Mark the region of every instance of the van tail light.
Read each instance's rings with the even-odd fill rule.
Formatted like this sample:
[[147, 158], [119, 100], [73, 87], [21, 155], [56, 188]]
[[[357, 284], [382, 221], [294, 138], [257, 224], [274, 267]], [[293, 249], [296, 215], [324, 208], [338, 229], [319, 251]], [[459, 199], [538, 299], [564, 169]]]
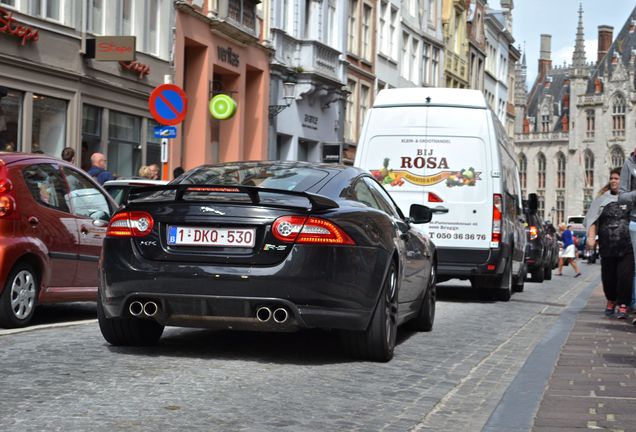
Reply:
[[321, 218], [302, 216], [281, 216], [273, 224], [272, 229], [272, 233], [276, 239], [288, 243], [311, 244], [342, 245], [354, 245], [355, 243], [341, 228], [329, 221]]
[[442, 198], [441, 198], [437, 195], [435, 193], [429, 192], [428, 195], [428, 202], [438, 203], [443, 202], [444, 202]]
[[530, 240], [534, 240], [538, 238], [538, 230], [536, 226], [530, 226], [529, 228]]
[[154, 221], [152, 217], [149, 213], [142, 211], [119, 212], [111, 218], [107, 230], [106, 237], [143, 237], [148, 235], [152, 230], [154, 225]]
[[503, 203], [501, 194], [493, 194], [493, 217], [492, 228], [491, 247], [498, 247], [501, 240], [502, 217]]

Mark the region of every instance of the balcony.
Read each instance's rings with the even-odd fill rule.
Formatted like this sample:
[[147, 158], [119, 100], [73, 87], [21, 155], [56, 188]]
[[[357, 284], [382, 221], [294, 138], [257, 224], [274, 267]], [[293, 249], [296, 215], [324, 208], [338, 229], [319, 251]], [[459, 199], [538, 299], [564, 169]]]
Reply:
[[256, 6], [261, 0], [219, 0], [215, 2], [211, 0], [200, 0], [196, 1], [188, 0], [176, 0], [175, 5], [176, 9], [194, 16], [199, 19], [209, 23], [211, 29], [218, 31], [242, 43], [256, 43], [261, 39], [262, 19], [256, 15]]
[[341, 82], [344, 78], [344, 66], [340, 61], [340, 52], [316, 40], [298, 40], [290, 36], [280, 29], [273, 29], [271, 30], [275, 52], [275, 59], [291, 68], [294, 68], [305, 73], [314, 73]]
[[467, 81], [468, 77], [467, 60], [463, 58], [456, 54], [450, 51], [445, 51], [445, 67], [446, 71], [451, 73], [462, 80]]
[[531, 143], [540, 142], [569, 141], [569, 134], [566, 132], [549, 132], [545, 133], [535, 132], [524, 134], [515, 134], [515, 141], [517, 144], [524, 143], [526, 144]]

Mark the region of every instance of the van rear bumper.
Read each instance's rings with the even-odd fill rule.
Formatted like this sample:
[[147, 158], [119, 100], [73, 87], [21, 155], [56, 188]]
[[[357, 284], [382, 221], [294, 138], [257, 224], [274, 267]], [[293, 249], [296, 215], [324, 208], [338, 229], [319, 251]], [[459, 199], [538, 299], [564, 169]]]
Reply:
[[[437, 247], [438, 266], [438, 275], [440, 279], [448, 279], [453, 278], [466, 279], [473, 276], [499, 275], [503, 273], [505, 262], [504, 257], [508, 256], [508, 245], [503, 245], [499, 248], [481, 249], [447, 248], [441, 247]], [[491, 266], [490, 270], [487, 266]]]

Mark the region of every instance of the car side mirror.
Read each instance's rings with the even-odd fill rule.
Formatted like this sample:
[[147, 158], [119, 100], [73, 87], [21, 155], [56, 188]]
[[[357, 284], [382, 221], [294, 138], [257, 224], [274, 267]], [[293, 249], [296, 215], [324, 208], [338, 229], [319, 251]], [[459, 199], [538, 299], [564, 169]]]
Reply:
[[416, 224], [422, 224], [427, 223], [431, 221], [433, 215], [433, 211], [428, 207], [423, 205], [415, 204], [410, 205], [409, 218], [409, 222]]

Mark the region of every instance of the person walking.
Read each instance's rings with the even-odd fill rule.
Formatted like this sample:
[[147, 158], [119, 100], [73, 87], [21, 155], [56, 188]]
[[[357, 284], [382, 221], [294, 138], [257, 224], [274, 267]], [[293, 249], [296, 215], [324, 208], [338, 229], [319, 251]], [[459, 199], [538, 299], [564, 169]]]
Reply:
[[587, 231], [587, 237], [586, 248], [595, 249], [597, 234], [601, 259], [601, 274], [603, 289], [607, 302], [605, 313], [608, 317], [616, 315], [618, 319], [627, 319], [628, 307], [631, 303], [634, 268], [634, 261], [633, 250], [629, 234], [630, 215], [632, 208], [631, 203], [622, 203], [618, 202], [619, 186], [621, 179], [621, 168], [615, 168], [610, 171], [610, 178], [608, 186], [602, 189], [597, 197], [591, 204], [584, 221]]
[[[630, 213], [629, 231], [634, 256], [636, 260], [636, 171], [636, 148], [625, 161], [622, 167], [620, 175], [620, 181], [618, 199], [619, 203], [631, 204], [632, 209]], [[632, 281], [632, 299], [631, 310], [636, 309], [636, 273]], [[636, 326], [636, 318], [632, 323]]]
[[566, 227], [565, 223], [562, 223], [558, 226], [561, 233], [561, 240], [563, 244], [563, 250], [559, 257], [558, 276], [562, 276], [562, 270], [565, 263], [570, 264], [576, 273], [574, 277], [579, 277], [581, 274], [576, 263], [576, 247], [574, 243], [574, 237], [569, 225]]
[[106, 163], [107, 161], [103, 153], [95, 152], [91, 157], [91, 167], [88, 171], [88, 174], [94, 178], [101, 186], [107, 181], [114, 179], [113, 175], [108, 171], [106, 169]]

